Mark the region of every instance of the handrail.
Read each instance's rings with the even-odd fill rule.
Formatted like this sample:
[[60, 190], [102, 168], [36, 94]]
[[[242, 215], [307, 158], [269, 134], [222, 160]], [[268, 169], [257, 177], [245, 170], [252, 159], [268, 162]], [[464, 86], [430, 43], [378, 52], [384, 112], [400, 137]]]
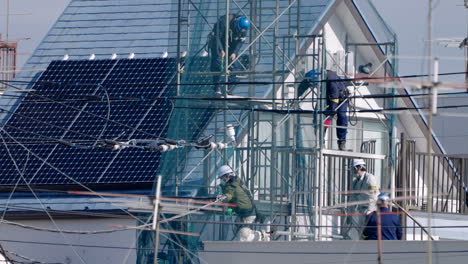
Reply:
[[391, 203], [394, 205], [404, 212], [405, 214], [425, 232], [431, 240], [435, 240], [431, 234], [429, 234], [429, 233], [415, 218], [411, 216], [409, 212], [402, 207], [396, 203]]

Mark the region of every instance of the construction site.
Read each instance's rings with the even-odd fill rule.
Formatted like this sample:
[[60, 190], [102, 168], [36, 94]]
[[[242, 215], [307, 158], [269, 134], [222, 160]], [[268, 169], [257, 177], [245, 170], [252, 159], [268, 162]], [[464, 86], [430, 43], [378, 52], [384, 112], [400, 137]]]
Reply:
[[[178, 0], [94, 1], [72, 0], [20, 72], [14, 72], [16, 43], [0, 42], [0, 86], [2, 90], [1, 169], [2, 231], [8, 238], [0, 241], [7, 263], [231, 263], [346, 263], [356, 261], [399, 263], [431, 263], [442, 257], [452, 263], [466, 260], [468, 156], [448, 155], [432, 130], [432, 116], [437, 113], [437, 97], [442, 95], [437, 58], [428, 63], [428, 73], [417, 78], [398, 75], [398, 38], [369, 0], [268, 0]], [[362, 241], [362, 236], [350, 234], [353, 216], [367, 214], [349, 209], [363, 203], [350, 203], [349, 197], [359, 193], [353, 186], [356, 160], [362, 160], [367, 173], [375, 176], [377, 192], [389, 194], [392, 209], [401, 221], [403, 241]], [[269, 237], [246, 242], [239, 241], [239, 231], [243, 225], [233, 203], [224, 201], [220, 168], [227, 164], [249, 192], [259, 220], [250, 227]], [[340, 83], [348, 91], [334, 110], [330, 108], [329, 86]], [[235, 52], [230, 49], [238, 16], [249, 21]], [[64, 243], [66, 250], [51, 255], [48, 243]], [[223, 56], [214, 54], [214, 38], [223, 49]], [[26, 246], [14, 241], [32, 238], [36, 243]], [[99, 248], [95, 242], [113, 241], [112, 246]], [[449, 87], [465, 92], [466, 83]], [[17, 262], [18, 256], [31, 256], [24, 262]], [[330, 79], [330, 71], [339, 77]], [[95, 243], [95, 248], [81, 246]], [[88, 236], [97, 233], [99, 239]], [[392, 252], [400, 252], [396, 259]]]

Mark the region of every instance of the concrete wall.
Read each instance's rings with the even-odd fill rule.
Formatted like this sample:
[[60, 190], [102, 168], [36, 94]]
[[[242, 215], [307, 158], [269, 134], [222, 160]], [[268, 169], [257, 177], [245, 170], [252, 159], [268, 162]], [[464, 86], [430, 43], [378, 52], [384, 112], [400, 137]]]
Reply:
[[[135, 263], [136, 259], [136, 234], [135, 230], [129, 230], [100, 234], [69, 234], [38, 231], [10, 225], [2, 223], [0, 230], [1, 237], [0, 242], [7, 251], [24, 256], [42, 263], [57, 263], [72, 264], [76, 263], [99, 264], [109, 263], [118, 264]], [[110, 226], [108, 224], [135, 226], [136, 220], [128, 218], [109, 218], [105, 219], [54, 220], [56, 226], [49, 220], [23, 220], [19, 221], [9, 220], [26, 225], [44, 228], [65, 230], [80, 231], [114, 230], [119, 228]], [[13, 259], [22, 260], [16, 257]]]

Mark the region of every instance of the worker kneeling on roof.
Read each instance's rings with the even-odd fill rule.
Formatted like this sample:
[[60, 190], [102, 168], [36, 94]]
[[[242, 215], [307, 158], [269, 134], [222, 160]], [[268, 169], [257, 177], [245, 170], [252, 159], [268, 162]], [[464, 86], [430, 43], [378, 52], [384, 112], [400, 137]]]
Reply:
[[222, 182], [220, 186], [223, 194], [217, 196], [217, 199], [223, 202], [232, 203], [238, 206], [234, 208], [234, 212], [239, 216], [242, 223], [244, 223], [239, 230], [239, 237], [240, 241], [264, 241], [268, 240], [264, 231], [251, 230], [251, 225], [256, 219], [256, 211], [252, 196], [249, 190], [244, 187], [239, 177], [237, 177], [229, 166], [223, 165], [218, 169], [217, 176]]

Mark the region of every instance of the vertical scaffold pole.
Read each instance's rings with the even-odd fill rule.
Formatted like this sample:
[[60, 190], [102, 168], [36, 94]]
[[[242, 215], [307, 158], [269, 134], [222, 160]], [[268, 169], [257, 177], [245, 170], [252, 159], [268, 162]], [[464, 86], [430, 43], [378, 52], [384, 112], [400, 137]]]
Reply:
[[154, 264], [158, 264], [158, 260], [157, 253], [158, 255], [159, 237], [159, 207], [161, 191], [161, 186], [162, 178], [160, 174], [157, 179], [156, 197], [155, 198], [154, 202], [153, 219], [152, 227], [155, 232], [154, 245]]

